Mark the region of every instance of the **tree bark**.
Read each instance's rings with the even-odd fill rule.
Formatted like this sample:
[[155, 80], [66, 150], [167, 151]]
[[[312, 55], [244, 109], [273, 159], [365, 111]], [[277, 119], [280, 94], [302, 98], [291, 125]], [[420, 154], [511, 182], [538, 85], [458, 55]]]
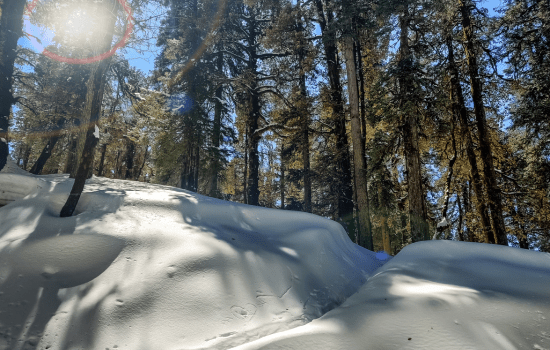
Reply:
[[310, 153], [309, 130], [310, 119], [307, 100], [307, 91], [305, 69], [306, 68], [302, 66], [305, 58], [304, 48], [300, 48], [299, 56], [300, 70], [299, 79], [300, 95], [300, 99], [298, 108], [301, 118], [302, 159], [303, 167], [304, 198], [304, 206], [303, 211], [312, 213], [312, 187], [310, 171]]
[[100, 161], [98, 169], [98, 176], [103, 176], [105, 161], [107, 145], [107, 143], [104, 143], [101, 147], [101, 154]]
[[346, 223], [352, 223], [354, 206], [353, 199], [353, 192], [351, 168], [351, 163], [348, 140], [346, 132], [346, 119], [343, 106], [342, 87], [340, 80], [340, 66], [338, 56], [338, 50], [336, 44], [336, 35], [333, 27], [333, 15], [330, 9], [325, 11], [322, 0], [314, 0], [317, 8], [318, 19], [321, 30], [330, 88], [332, 111], [334, 123], [333, 133], [336, 139], [336, 151], [337, 185], [334, 190], [337, 195], [337, 207], [338, 217]]
[[[98, 139], [94, 134], [101, 112], [106, 73], [110, 65], [111, 58], [107, 58], [97, 63], [96, 63], [87, 84], [86, 111], [89, 121], [86, 125], [86, 140], [72, 189], [68, 198], [60, 213], [60, 217], [68, 217], [73, 215], [85, 185], [86, 179], [90, 177], [92, 173], [95, 149]], [[116, 20], [116, 16], [110, 12], [110, 8], [105, 3], [98, 3], [98, 10], [103, 12], [107, 19], [106, 28], [107, 33], [100, 44], [99, 49], [106, 53], [111, 47]]]
[[368, 198], [368, 192], [366, 174], [365, 152], [363, 146], [361, 131], [361, 119], [359, 107], [359, 96], [357, 80], [355, 58], [353, 46], [353, 39], [350, 35], [344, 38], [344, 55], [346, 59], [346, 68], [348, 79], [348, 89], [351, 119], [351, 131], [353, 147], [354, 171], [354, 178], [356, 190], [358, 212], [360, 229], [359, 230], [361, 239], [364, 243], [364, 247], [370, 250], [374, 250]]
[[486, 197], [483, 190], [481, 178], [477, 164], [471, 132], [468, 123], [468, 112], [466, 108], [463, 94], [459, 79], [459, 75], [454, 56], [454, 51], [451, 37], [447, 34], [446, 43], [448, 51], [449, 71], [451, 75], [451, 95], [454, 114], [458, 116], [461, 124], [461, 133], [465, 143], [466, 152], [470, 166], [470, 175], [476, 197], [476, 209], [482, 225], [482, 233], [486, 243], [494, 243], [494, 235], [491, 234], [491, 226], [488, 212], [485, 200]]
[[132, 140], [128, 139], [127, 140], [126, 160], [126, 164], [125, 179], [132, 179], [133, 177], [134, 158], [135, 156], [135, 144]]
[[24, 8], [26, 2], [23, 0], [3, 0], [0, 4], [0, 172], [6, 164], [9, 155], [8, 136], [11, 107], [15, 101], [12, 91], [14, 64], [16, 56], [17, 42], [22, 34], [22, 20]]
[[427, 213], [422, 182], [421, 166], [419, 145], [418, 122], [412, 95], [414, 88], [411, 67], [412, 63], [412, 57], [409, 44], [408, 33], [410, 18], [408, 6], [406, 7], [399, 19], [400, 27], [401, 31], [400, 35], [399, 62], [401, 72], [399, 77], [400, 93], [400, 111], [403, 116], [402, 124], [403, 126], [403, 137], [408, 187], [409, 215], [409, 220], [412, 242], [429, 239], [429, 229], [427, 221]]
[[508, 245], [508, 241], [503, 216], [503, 209], [502, 205], [501, 192], [497, 182], [493, 161], [491, 142], [487, 125], [484, 105], [482, 93], [482, 83], [480, 79], [474, 40], [474, 26], [471, 20], [471, 5], [469, 0], [459, 0], [460, 8], [462, 16], [462, 25], [465, 42], [464, 47], [468, 64], [468, 73], [470, 77], [470, 82], [476, 120], [479, 136], [480, 152], [483, 165], [483, 177], [486, 188], [489, 201], [490, 215], [492, 220], [495, 239], [496, 243], [502, 245]]
[[[213, 125], [212, 144], [213, 148], [210, 190], [210, 196], [218, 198], [220, 197], [220, 192], [218, 188], [218, 178], [221, 167], [220, 160], [221, 156], [220, 152], [221, 138], [221, 124], [223, 109], [222, 101], [223, 95], [223, 86], [220, 85], [216, 90], [215, 95], [216, 98], [215, 103], [215, 108]], [[217, 70], [221, 75], [223, 72], [223, 55], [220, 51], [218, 54], [216, 65]]]
[[52, 131], [52, 136], [49, 138], [47, 143], [43, 149], [39, 157], [31, 169], [30, 173], [37, 175], [41, 174], [43, 168], [50, 157], [53, 150], [58, 141], [61, 136], [60, 131], [63, 127], [65, 121], [62, 117], [57, 124], [57, 128]]

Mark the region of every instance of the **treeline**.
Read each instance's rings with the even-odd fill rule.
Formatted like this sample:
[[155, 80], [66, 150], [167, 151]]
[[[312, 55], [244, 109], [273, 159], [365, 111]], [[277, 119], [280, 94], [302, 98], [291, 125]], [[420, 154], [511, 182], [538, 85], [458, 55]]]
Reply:
[[[266, 207], [310, 212], [340, 221], [355, 242], [371, 250], [384, 250], [393, 255], [410, 243], [434, 238], [503, 244], [550, 252], [550, 6], [547, 1], [509, 0], [493, 16], [476, 1], [357, 0], [261, 1], [233, 0], [173, 0], [163, 4], [168, 9], [157, 34], [159, 51], [153, 74], [145, 76], [120, 56], [114, 58], [104, 74], [105, 82], [93, 171], [94, 175], [167, 184], [219, 198]], [[17, 164], [36, 174], [75, 173], [88, 126], [79, 114], [85, 105], [93, 66], [61, 64], [20, 47], [14, 77], [16, 103], [10, 140]]]

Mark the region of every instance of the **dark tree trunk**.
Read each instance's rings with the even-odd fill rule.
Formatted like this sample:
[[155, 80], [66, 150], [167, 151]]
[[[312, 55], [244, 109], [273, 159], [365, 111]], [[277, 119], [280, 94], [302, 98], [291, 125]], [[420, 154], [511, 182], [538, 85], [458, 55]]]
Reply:
[[148, 145], [145, 147], [145, 151], [143, 156], [143, 160], [141, 166], [140, 166], [138, 171], [134, 178], [136, 181], [140, 178], [148, 156], [149, 145]]
[[[247, 204], [257, 206], [259, 203], [259, 154], [258, 147], [261, 136], [257, 132], [259, 125], [259, 121], [261, 110], [260, 99], [257, 82], [255, 76], [252, 81], [248, 92], [249, 96], [248, 107], [247, 131], [248, 141], [248, 162], [247, 195]], [[257, 64], [258, 58], [256, 50], [258, 34], [254, 17], [248, 23], [248, 31], [247, 45], [250, 49], [248, 50], [249, 56], [247, 67], [250, 72], [255, 75], [257, 74], [258, 65]]]
[[246, 125], [245, 130], [245, 142], [244, 159], [243, 180], [243, 203], [246, 204], [248, 203], [248, 188], [247, 184], [248, 180], [248, 167], [249, 159], [248, 155], [249, 145], [248, 132], [248, 128]]
[[193, 175], [193, 189], [191, 189], [195, 192], [198, 192], [199, 182], [200, 161], [200, 142], [201, 141], [197, 140], [195, 146], [194, 152]]
[[131, 140], [128, 139], [127, 141], [126, 160], [126, 164], [125, 179], [132, 179], [133, 177], [135, 150], [135, 143]]
[[8, 141], [9, 119], [12, 104], [15, 102], [12, 92], [12, 79], [16, 54], [17, 42], [22, 34], [22, 20], [24, 8], [26, 2], [23, 0], [4, 0], [0, 5], [0, 172], [6, 164], [9, 153]]
[[[362, 144], [362, 148], [366, 150], [366, 101], [365, 84], [363, 68], [362, 63], [362, 53], [361, 42], [357, 41], [354, 46], [355, 50], [354, 49], [357, 63], [358, 78], [359, 90], [359, 95], [361, 118], [361, 126]], [[365, 160], [366, 164], [368, 162], [366, 158]]]
[[411, 68], [413, 62], [409, 44], [408, 34], [410, 19], [409, 10], [406, 6], [399, 20], [401, 32], [400, 34], [399, 63], [401, 72], [399, 77], [400, 93], [400, 109], [403, 116], [402, 124], [403, 132], [404, 154], [405, 154], [408, 189], [409, 213], [409, 218], [412, 242], [415, 242], [429, 239], [429, 229], [427, 221], [427, 213], [422, 182], [421, 166], [419, 145], [418, 124], [418, 117], [416, 112], [412, 95], [414, 88]]
[[489, 201], [490, 214], [492, 221], [494, 234], [496, 243], [502, 245], [508, 245], [508, 241], [504, 223], [502, 202], [500, 189], [497, 183], [496, 175], [493, 162], [493, 157], [490, 137], [486, 119], [485, 111], [482, 93], [482, 83], [480, 78], [475, 45], [474, 40], [474, 26], [471, 20], [471, 4], [469, 0], [459, 0], [462, 17], [462, 24], [465, 42], [464, 45], [468, 66], [468, 73], [470, 77], [471, 92], [474, 105], [474, 112], [479, 135], [480, 152], [483, 165], [483, 177], [486, 188]]
[[101, 154], [99, 166], [98, 171], [98, 176], [103, 176], [105, 161], [107, 145], [107, 143], [104, 143], [101, 147]]
[[466, 108], [459, 77], [459, 72], [455, 62], [451, 36], [447, 36], [446, 43], [448, 51], [449, 69], [451, 76], [451, 94], [454, 114], [458, 116], [461, 124], [461, 133], [465, 143], [466, 151], [470, 166], [470, 175], [476, 197], [476, 209], [482, 224], [482, 233], [486, 243], [494, 243], [494, 237], [491, 233], [491, 226], [487, 208], [485, 201], [485, 197], [480, 176], [471, 133], [468, 123], [468, 112]]
[[251, 109], [249, 113], [248, 120], [248, 162], [249, 160], [248, 169], [247, 194], [247, 204], [257, 206], [259, 203], [259, 153], [258, 149], [259, 145], [260, 137], [256, 132], [258, 129], [258, 121], [260, 110], [259, 97], [253, 92], [250, 97], [251, 101]]
[[77, 134], [71, 132], [69, 135], [69, 141], [66, 160], [65, 163], [64, 173], [69, 175], [70, 179], [75, 177], [77, 166], [77, 159], [76, 155], [78, 144]]
[[[60, 216], [65, 217], [72, 216], [84, 188], [86, 179], [90, 177], [92, 173], [95, 149], [98, 139], [94, 134], [101, 112], [106, 73], [109, 67], [111, 59], [107, 58], [96, 64], [92, 72], [87, 84], [86, 113], [89, 117], [89, 121], [86, 125], [86, 140], [76, 175], [74, 183], [69, 196], [61, 211]], [[109, 20], [105, 27], [107, 32], [98, 48], [103, 52], [107, 52], [110, 49], [113, 37], [116, 19], [115, 15], [111, 13], [107, 5], [102, 3], [97, 3], [98, 10], [102, 12]]]
[[[213, 148], [210, 190], [209, 196], [213, 197], [220, 198], [220, 192], [218, 188], [218, 177], [221, 170], [221, 166], [220, 162], [221, 158], [220, 150], [221, 140], [221, 123], [223, 111], [224, 109], [222, 104], [223, 92], [223, 88], [221, 85], [216, 89], [215, 96], [216, 97], [215, 104], [215, 109], [213, 125], [212, 144]], [[223, 54], [219, 52], [217, 59], [217, 70], [221, 75], [223, 72]]]
[[281, 209], [285, 209], [285, 185], [286, 187], [285, 180], [285, 165], [286, 161], [284, 158], [283, 154], [284, 146], [284, 142], [282, 142], [281, 147], [280, 157], [281, 167], [280, 181], [280, 185]]
[[[299, 55], [300, 72], [299, 76], [300, 98], [298, 108], [301, 118], [300, 125], [301, 123], [302, 153], [303, 172], [304, 194], [304, 206], [303, 211], [312, 213], [312, 187], [310, 169], [310, 154], [309, 131], [310, 118], [307, 97], [307, 91], [305, 69], [304, 65], [305, 55], [304, 49], [302, 46], [299, 51]], [[300, 29], [302, 28], [302, 24], [300, 22]]]
[[359, 96], [357, 80], [355, 58], [353, 46], [353, 38], [349, 36], [344, 39], [344, 54], [346, 61], [346, 67], [348, 79], [348, 89], [351, 119], [351, 130], [353, 146], [354, 174], [359, 222], [359, 234], [362, 245], [369, 250], [374, 250], [368, 198], [368, 191], [366, 173], [365, 150], [362, 146], [363, 145], [361, 131], [361, 119], [359, 107]]
[[461, 241], [465, 241], [465, 239], [463, 231], [463, 221], [464, 213], [463, 211], [461, 202], [460, 197], [461, 196], [457, 195], [457, 204], [459, 212], [459, 217], [458, 230], [459, 240]]
[[59, 135], [56, 135], [49, 138], [47, 143], [43, 149], [39, 157], [35, 163], [34, 164], [30, 171], [30, 173], [37, 175], [40, 175], [42, 171], [44, 166], [51, 155], [51, 153], [56, 144], [60, 137]]
[[22, 165], [24, 170], [27, 170], [30, 156], [32, 149], [32, 148], [29, 144], [25, 144], [25, 148], [23, 158], [23, 165]]
[[336, 33], [333, 27], [333, 15], [331, 10], [325, 11], [322, 0], [315, 0], [322, 37], [329, 81], [334, 122], [334, 126], [333, 133], [336, 139], [336, 151], [337, 185], [334, 191], [336, 192], [338, 200], [337, 207], [338, 207], [337, 214], [340, 219], [347, 223], [353, 222], [353, 192], [351, 168], [351, 161], [349, 151], [348, 138], [346, 132], [346, 119], [343, 106], [342, 87], [340, 80], [340, 66], [338, 58], [338, 50], [336, 44]]

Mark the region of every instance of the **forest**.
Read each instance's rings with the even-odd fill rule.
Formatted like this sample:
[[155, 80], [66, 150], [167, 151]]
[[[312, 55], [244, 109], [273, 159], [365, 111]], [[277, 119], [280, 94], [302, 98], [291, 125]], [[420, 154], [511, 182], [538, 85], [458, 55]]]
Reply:
[[[491, 12], [478, 0], [156, 0], [106, 1], [64, 0], [35, 2], [32, 10], [21, 0], [4, 0], [0, 5], [0, 171], [9, 157], [25, 170], [36, 175], [64, 173], [77, 179], [68, 201], [76, 202], [87, 177], [96, 176], [174, 186], [208, 196], [263, 207], [308, 212], [340, 222], [352, 241], [368, 249], [394, 255], [411, 242], [436, 239], [489, 243], [550, 252], [550, 2], [541, 0], [504, 0]], [[23, 41], [33, 39], [39, 28], [55, 33], [41, 51]], [[154, 58], [154, 70], [143, 72], [130, 57], [147, 52]]]

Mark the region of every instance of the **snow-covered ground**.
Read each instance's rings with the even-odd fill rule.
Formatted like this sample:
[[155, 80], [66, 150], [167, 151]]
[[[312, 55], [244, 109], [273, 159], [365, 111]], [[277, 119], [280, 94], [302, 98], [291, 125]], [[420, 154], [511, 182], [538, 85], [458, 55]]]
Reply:
[[339, 224], [310, 214], [254, 207], [213, 199], [171, 187], [93, 177], [88, 183], [74, 217], [60, 219], [58, 214], [73, 183], [66, 175], [31, 176], [11, 164], [0, 173], [0, 205], [8, 204], [0, 208], [0, 349], [102, 350], [106, 349], [153, 350], [204, 349], [550, 349], [550, 254], [471, 243], [432, 241], [410, 245], [389, 261], [384, 254], [375, 254], [352, 243]]

